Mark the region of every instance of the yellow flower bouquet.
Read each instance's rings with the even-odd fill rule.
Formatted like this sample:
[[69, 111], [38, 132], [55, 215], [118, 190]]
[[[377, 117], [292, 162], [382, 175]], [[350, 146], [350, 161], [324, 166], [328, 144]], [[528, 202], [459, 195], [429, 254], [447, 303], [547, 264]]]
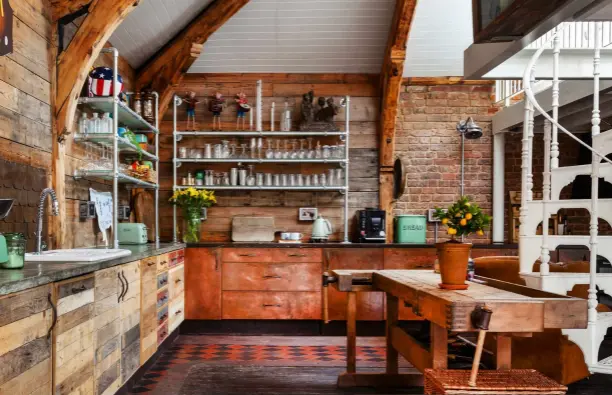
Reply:
[[169, 201], [174, 205], [182, 208], [184, 216], [183, 242], [188, 243], [195, 243], [200, 241], [200, 228], [201, 224], [202, 208], [209, 207], [216, 203], [216, 199], [214, 191], [200, 190], [193, 188], [188, 188], [183, 190], [176, 190]]

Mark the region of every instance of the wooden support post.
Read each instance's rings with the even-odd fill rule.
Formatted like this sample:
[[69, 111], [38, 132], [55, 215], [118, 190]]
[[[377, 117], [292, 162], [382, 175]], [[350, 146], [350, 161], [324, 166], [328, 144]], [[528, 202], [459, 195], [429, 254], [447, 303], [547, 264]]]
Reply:
[[431, 343], [431, 349], [430, 351], [432, 359], [432, 369], [446, 369], [448, 364], [448, 333], [446, 329], [432, 322], [430, 323]]
[[348, 292], [347, 296], [347, 373], [356, 373], [356, 306], [357, 308], [356, 299], [356, 292]]
[[392, 334], [393, 328], [397, 325], [399, 314], [399, 299], [391, 294], [387, 292], [386, 308], [387, 308], [386, 331], [386, 374], [398, 374], [398, 351], [393, 347]]
[[497, 334], [496, 345], [496, 366], [497, 370], [510, 370], [512, 365], [512, 338], [501, 334]]

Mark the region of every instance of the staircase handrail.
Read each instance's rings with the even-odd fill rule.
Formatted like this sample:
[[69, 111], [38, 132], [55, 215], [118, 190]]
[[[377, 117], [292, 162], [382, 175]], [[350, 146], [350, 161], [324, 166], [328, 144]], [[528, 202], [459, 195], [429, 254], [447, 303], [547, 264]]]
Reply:
[[[538, 102], [533, 91], [531, 83], [531, 77], [532, 73], [535, 69], [535, 64], [545, 50], [550, 49], [546, 45], [542, 45], [535, 53], [528, 64], [523, 77], [523, 84], [525, 95], [529, 101], [540, 113], [540, 114], [554, 125], [556, 125], [558, 129], [602, 159], [611, 164], [612, 164], [612, 160], [608, 159], [607, 157], [584, 142], [579, 138], [564, 127], [544, 110]], [[551, 41], [565, 29], [558, 29], [547, 41], [547, 43]], [[598, 92], [594, 92], [594, 94], [598, 94]]]

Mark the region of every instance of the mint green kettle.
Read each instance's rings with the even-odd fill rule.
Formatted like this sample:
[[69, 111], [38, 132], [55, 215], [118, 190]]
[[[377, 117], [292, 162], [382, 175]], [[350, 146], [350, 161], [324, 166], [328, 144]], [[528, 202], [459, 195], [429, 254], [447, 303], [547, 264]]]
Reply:
[[[14, 200], [12, 199], [0, 199], [0, 220], [3, 220], [10, 212], [12, 208]], [[4, 263], [8, 261], [8, 253], [6, 240], [4, 236], [0, 232], [0, 263]]]

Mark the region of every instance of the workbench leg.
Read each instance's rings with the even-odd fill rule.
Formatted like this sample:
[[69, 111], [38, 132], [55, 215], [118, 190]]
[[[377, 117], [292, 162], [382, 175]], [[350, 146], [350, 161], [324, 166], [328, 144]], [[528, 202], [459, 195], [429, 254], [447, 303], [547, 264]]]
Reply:
[[448, 361], [448, 333], [446, 329], [432, 322], [430, 324], [431, 343], [431, 347], [430, 351], [432, 360], [432, 369], [447, 369]]
[[386, 295], [386, 307], [387, 311], [386, 326], [386, 370], [387, 374], [398, 374], [398, 351], [393, 347], [391, 335], [392, 329], [398, 324], [399, 302], [398, 298], [388, 293]]
[[348, 292], [347, 305], [347, 373], [356, 373], [356, 360], [357, 358], [356, 351], [356, 293], [355, 292]]
[[496, 366], [497, 370], [511, 370], [512, 354], [512, 338], [509, 336], [504, 336], [500, 334], [497, 334], [496, 347]]

